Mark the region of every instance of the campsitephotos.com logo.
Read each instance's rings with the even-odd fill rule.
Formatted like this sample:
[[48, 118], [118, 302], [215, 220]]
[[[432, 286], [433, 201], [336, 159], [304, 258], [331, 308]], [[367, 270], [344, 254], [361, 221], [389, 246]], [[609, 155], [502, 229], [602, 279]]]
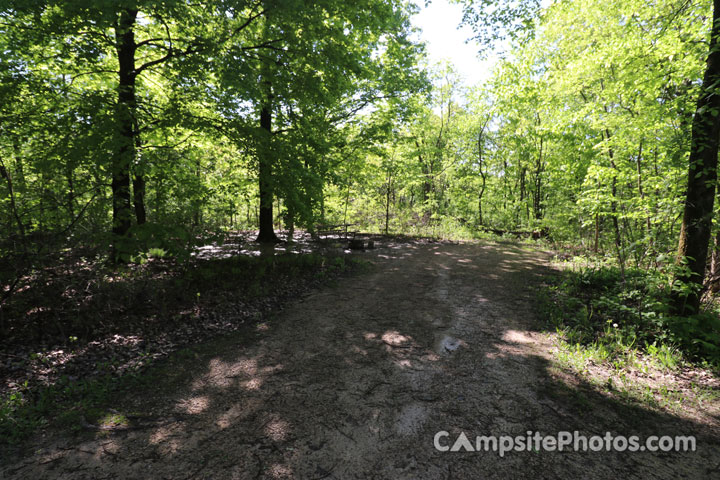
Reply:
[[526, 431], [526, 435], [514, 436], [507, 435], [497, 436], [476, 436], [473, 441], [463, 432], [453, 438], [448, 431], [438, 431], [434, 437], [434, 447], [441, 452], [496, 452], [501, 458], [507, 453], [514, 452], [533, 451], [537, 452], [572, 451], [583, 452], [587, 451], [644, 452], [696, 451], [696, 438], [692, 436], [649, 436], [643, 440], [638, 436], [613, 435], [610, 431], [602, 435], [586, 436], [577, 431], [563, 431], [553, 435], [544, 435], [539, 432]]

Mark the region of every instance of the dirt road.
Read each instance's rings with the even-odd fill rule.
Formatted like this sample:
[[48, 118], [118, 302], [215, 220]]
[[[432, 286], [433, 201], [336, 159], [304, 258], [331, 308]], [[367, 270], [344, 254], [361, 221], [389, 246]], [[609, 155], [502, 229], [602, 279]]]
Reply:
[[[621, 403], [577, 382], [563, 381], [549, 373], [551, 341], [537, 330], [534, 287], [547, 272], [544, 255], [514, 245], [416, 243], [386, 246], [364, 254], [376, 264], [372, 270], [298, 300], [275, 318], [257, 327], [253, 341], [234, 339], [219, 342], [210, 352], [179, 365], [183, 380], [173, 392], [138, 392], [138, 399], [120, 401], [126, 410], [145, 414], [126, 430], [97, 431], [93, 438], [42, 445], [33, 456], [0, 469], [0, 478], [182, 478], [421, 479], [550, 478], [720, 478], [720, 445], [715, 428]], [[696, 435], [698, 451], [686, 453], [551, 452], [543, 451], [509, 452], [502, 458], [495, 452], [440, 452], [433, 446], [436, 432], [447, 431], [440, 443], [450, 446], [462, 431], [472, 440], [478, 435], [527, 435], [527, 431], [548, 434], [576, 430], [591, 435]], [[582, 403], [573, 400], [578, 389], [584, 390]]]

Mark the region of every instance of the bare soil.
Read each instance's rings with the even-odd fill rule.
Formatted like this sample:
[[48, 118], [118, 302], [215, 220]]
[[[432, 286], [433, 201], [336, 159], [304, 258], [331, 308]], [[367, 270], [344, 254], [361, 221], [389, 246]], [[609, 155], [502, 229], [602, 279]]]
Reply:
[[[117, 408], [128, 420], [83, 426], [83, 434], [72, 438], [47, 435], [36, 440], [29, 455], [1, 460], [0, 478], [37, 479], [74, 478], [355, 479], [600, 478], [720, 478], [720, 419], [714, 414], [683, 416], [651, 410], [616, 399], [568, 373], [558, 374], [552, 362], [552, 337], [540, 332], [541, 319], [535, 313], [535, 289], [549, 272], [548, 255], [512, 244], [463, 244], [415, 242], [383, 245], [363, 254], [376, 265], [371, 271], [297, 299], [274, 318], [247, 331], [207, 344], [202, 353], [172, 366], [172, 388], [134, 392], [130, 398], [119, 398]], [[549, 434], [574, 430], [593, 435], [696, 435], [697, 452], [643, 453], [514, 451], [502, 457], [493, 452], [439, 452], [432, 442], [437, 431], [450, 431], [449, 443], [462, 431], [472, 439], [477, 435], [525, 435], [529, 430]]]

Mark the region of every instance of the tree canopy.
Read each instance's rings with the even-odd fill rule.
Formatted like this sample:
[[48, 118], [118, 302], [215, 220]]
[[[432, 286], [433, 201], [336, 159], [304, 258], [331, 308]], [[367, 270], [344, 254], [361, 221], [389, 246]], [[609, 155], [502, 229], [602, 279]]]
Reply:
[[367, 231], [474, 236], [489, 232], [544, 237], [609, 257], [621, 268], [671, 268], [678, 313], [697, 311], [700, 297], [717, 278], [705, 270], [710, 235], [716, 235], [715, 175], [713, 129], [716, 125], [714, 3], [684, 0], [583, 2], [579, 1], [527, 2], [463, 0], [464, 21], [473, 27], [484, 51], [500, 46], [504, 52], [489, 81], [469, 87], [462, 83], [452, 65], [429, 65], [422, 45], [414, 39], [410, 18], [418, 6], [401, 0], [311, 1], [222, 0], [195, 4], [183, 1], [59, 2], [5, 2], [0, 10], [0, 140], [2, 252], [8, 262], [29, 265], [39, 248], [75, 241], [107, 246], [112, 262], [127, 262], [155, 247], [185, 256], [202, 233], [257, 229], [259, 241], [291, 240], [296, 227], [312, 232], [321, 225], [352, 224]]

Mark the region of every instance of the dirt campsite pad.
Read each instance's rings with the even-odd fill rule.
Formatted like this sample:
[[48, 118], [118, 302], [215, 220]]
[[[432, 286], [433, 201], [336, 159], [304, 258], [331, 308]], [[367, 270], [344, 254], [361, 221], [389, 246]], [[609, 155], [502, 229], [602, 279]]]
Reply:
[[[79, 437], [37, 440], [32, 454], [22, 459], [3, 459], [0, 478], [46, 479], [65, 478], [110, 479], [120, 478], [357, 479], [598, 478], [720, 478], [720, 441], [717, 416], [684, 418], [622, 402], [576, 379], [552, 374], [551, 336], [539, 332], [535, 290], [548, 271], [547, 255], [516, 245], [413, 242], [383, 246], [361, 254], [376, 265], [369, 271], [296, 300], [279, 315], [244, 332], [207, 344], [201, 353], [174, 365], [174, 389], [139, 391], [132, 398], [118, 399], [118, 422], [84, 426]], [[449, 446], [464, 432], [473, 444], [476, 436], [524, 436], [533, 431], [552, 436], [564, 431], [595, 435], [694, 435], [698, 444], [696, 452], [554, 452], [532, 449], [519, 452], [441, 452], [433, 445], [438, 431], [442, 445]], [[572, 400], [582, 391], [582, 403]]]

